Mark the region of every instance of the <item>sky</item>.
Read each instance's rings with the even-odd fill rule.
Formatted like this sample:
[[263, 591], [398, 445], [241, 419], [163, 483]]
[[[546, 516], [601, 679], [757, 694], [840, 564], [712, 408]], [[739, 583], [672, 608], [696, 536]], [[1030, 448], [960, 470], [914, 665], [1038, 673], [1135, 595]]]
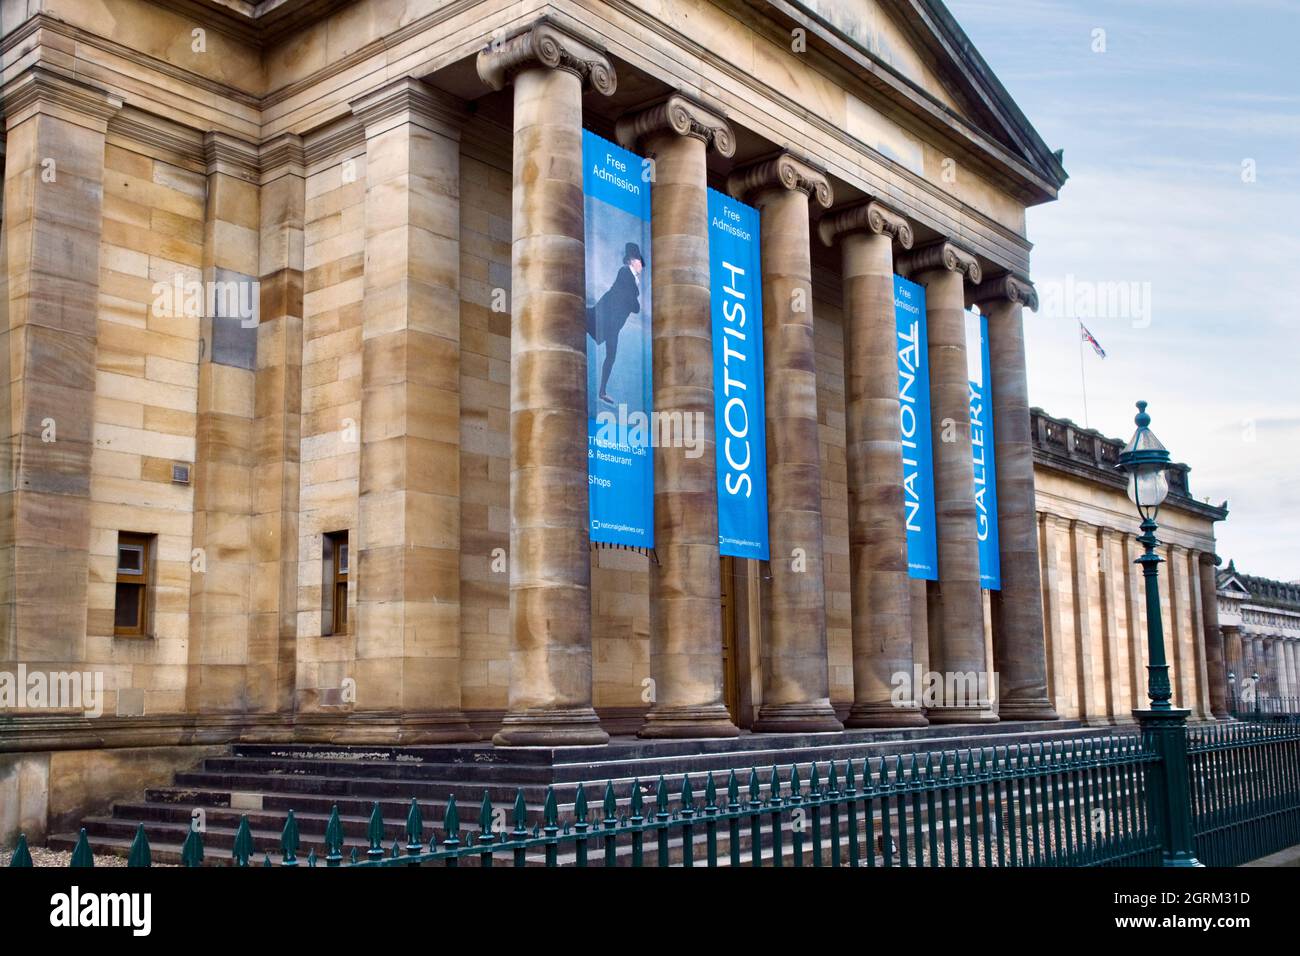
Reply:
[[[1044, 307], [1026, 315], [1030, 401], [1053, 415], [1083, 423], [1087, 424], [1111, 437], [1130, 437], [1136, 399], [1148, 400], [1153, 430], [1177, 460], [1190, 465], [1189, 488], [1195, 498], [1229, 504], [1229, 518], [1216, 526], [1219, 555], [1245, 573], [1300, 581], [1300, 250], [1300, 0], [1122, 0], [946, 0], [949, 9], [1051, 149], [1063, 149], [1068, 179], [1058, 200], [1028, 211], [1032, 274]], [[1108, 353], [1103, 360], [1086, 345], [1080, 358], [1080, 320]]]

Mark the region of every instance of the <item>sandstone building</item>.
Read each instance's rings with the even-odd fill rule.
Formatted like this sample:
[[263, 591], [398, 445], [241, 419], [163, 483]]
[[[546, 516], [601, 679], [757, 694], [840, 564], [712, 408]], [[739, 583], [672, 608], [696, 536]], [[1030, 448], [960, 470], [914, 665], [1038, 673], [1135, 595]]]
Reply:
[[1245, 574], [1231, 562], [1217, 573], [1218, 617], [1223, 642], [1230, 698], [1240, 708], [1250, 710], [1258, 703], [1261, 709], [1295, 712], [1300, 710], [1300, 583], [1279, 581]]
[[[1, 832], [85, 802], [87, 787], [118, 793], [231, 741], [602, 743], [610, 732], [679, 737], [1036, 719], [1124, 720], [1142, 681], [1132, 517], [1108, 467], [1114, 444], [1028, 410], [1021, 311], [1035, 306], [1025, 208], [1055, 199], [1066, 173], [938, 0], [610, 0], [504, 3], [497, 0], [284, 0], [276, 5], [189, 0], [3, 0], [2, 420], [6, 426], [0, 500], [0, 669], [102, 674], [104, 707], [15, 706], [0, 725]], [[654, 158], [655, 407], [713, 418], [705, 196], [710, 187], [758, 207], [761, 218], [771, 562], [719, 557], [712, 441], [699, 459], [655, 448], [655, 552], [590, 547], [584, 426], [582, 130]], [[904, 546], [893, 293], [896, 272], [926, 288], [933, 413], [939, 580], [909, 580]], [[1178, 701], [1205, 717], [1222, 709], [1222, 647], [1214, 640], [1213, 523], [1225, 514], [1181, 495], [1168, 507], [1168, 636]], [[980, 589], [963, 312], [971, 305], [988, 320], [1002, 579], [1000, 591]], [[915, 669], [998, 674], [996, 701], [897, 701], [892, 677]]]

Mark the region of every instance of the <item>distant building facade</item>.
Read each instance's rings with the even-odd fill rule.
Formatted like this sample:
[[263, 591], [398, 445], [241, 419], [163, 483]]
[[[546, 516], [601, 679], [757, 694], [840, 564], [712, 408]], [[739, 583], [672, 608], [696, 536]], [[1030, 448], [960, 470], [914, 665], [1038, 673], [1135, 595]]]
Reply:
[[[1249, 707], [1252, 693], [1266, 699], [1281, 699], [1289, 711], [1300, 711], [1300, 586], [1298, 582], [1285, 582], [1244, 574], [1231, 562], [1218, 572], [1218, 610], [1228, 670], [1231, 674], [1230, 689], [1240, 706]], [[1254, 681], [1257, 674], [1259, 683], [1252, 685], [1245, 682]]]

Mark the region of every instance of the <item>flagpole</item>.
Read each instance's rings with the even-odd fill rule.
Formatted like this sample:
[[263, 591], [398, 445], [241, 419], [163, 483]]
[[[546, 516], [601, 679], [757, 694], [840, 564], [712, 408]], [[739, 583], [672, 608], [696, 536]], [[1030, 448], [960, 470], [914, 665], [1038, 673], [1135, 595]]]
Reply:
[[1083, 328], [1080, 321], [1078, 331], [1080, 369], [1083, 403], [1085, 418], [1085, 428], [1090, 428], [1086, 390], [1085, 361], [1083, 346], [1084, 337], [1083, 334]]

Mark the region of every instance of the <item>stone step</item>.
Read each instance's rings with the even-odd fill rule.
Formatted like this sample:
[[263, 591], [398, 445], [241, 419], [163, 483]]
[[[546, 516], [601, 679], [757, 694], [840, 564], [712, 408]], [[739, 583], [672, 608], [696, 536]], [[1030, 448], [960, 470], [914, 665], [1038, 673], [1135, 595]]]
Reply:
[[[897, 731], [807, 735], [747, 735], [728, 741], [641, 741], [634, 738], [615, 739], [608, 747], [497, 749], [482, 746], [358, 747], [318, 744], [236, 744], [230, 755], [206, 758], [198, 769], [177, 773], [171, 787], [148, 788], [141, 800], [121, 802], [109, 814], [84, 821], [93, 848], [126, 854], [138, 825], [143, 822], [159, 863], [178, 856], [196, 806], [206, 812], [205, 846], [214, 857], [229, 856], [241, 813], [248, 816], [258, 854], [278, 849], [285, 816], [294, 809], [305, 851], [314, 846], [323, 854], [323, 838], [331, 807], [338, 804], [347, 847], [367, 848], [366, 833], [372, 803], [380, 802], [387, 848], [395, 838], [405, 845], [405, 822], [411, 797], [418, 799], [425, 824], [425, 842], [441, 829], [450, 797], [455, 796], [464, 839], [477, 837], [480, 805], [485, 792], [511, 826], [516, 793], [523, 792], [529, 829], [541, 821], [548, 788], [554, 791], [560, 823], [571, 819], [579, 783], [585, 786], [591, 821], [600, 820], [606, 781], [614, 782], [620, 815], [627, 815], [632, 781], [639, 778], [646, 813], [654, 812], [658, 778], [662, 773], [672, 806], [677, 807], [683, 776], [689, 774], [697, 807], [703, 803], [707, 771], [713, 772], [721, 804], [733, 769], [743, 798], [747, 800], [751, 767], [756, 768], [762, 793], [766, 794], [774, 765], [784, 790], [795, 764], [806, 787], [815, 761], [823, 784], [833, 760], [842, 783], [848, 759], [860, 780], [864, 760], [875, 777], [883, 757], [909, 766], [914, 753], [923, 768], [925, 753], [938, 765], [939, 753], [965, 758], [968, 751], [1028, 743], [1045, 744], [1134, 733], [1132, 726], [1084, 728], [1076, 722], [998, 724], [988, 728], [942, 726]], [[52, 837], [49, 845], [75, 846], [76, 834]]]

